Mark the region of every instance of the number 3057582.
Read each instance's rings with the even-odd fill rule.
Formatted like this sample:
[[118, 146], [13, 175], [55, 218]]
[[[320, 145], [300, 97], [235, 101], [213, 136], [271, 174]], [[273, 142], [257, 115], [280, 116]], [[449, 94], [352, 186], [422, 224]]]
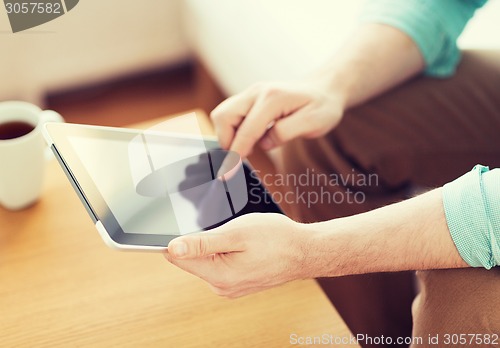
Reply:
[[34, 14], [58, 14], [62, 13], [61, 4], [59, 3], [51, 3], [35, 2], [11, 3], [7, 2], [5, 5], [6, 10], [8, 14], [29, 14], [27, 13]]
[[444, 334], [444, 339], [443, 343], [446, 345], [466, 345], [466, 344], [474, 346], [475, 345], [480, 345], [484, 344], [493, 345], [497, 345], [499, 342], [499, 334]]

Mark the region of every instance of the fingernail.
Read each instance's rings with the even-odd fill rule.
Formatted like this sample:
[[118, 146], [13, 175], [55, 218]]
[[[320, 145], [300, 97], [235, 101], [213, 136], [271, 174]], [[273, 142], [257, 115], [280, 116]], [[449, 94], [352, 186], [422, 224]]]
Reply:
[[182, 257], [186, 255], [187, 253], [187, 247], [186, 243], [182, 242], [174, 242], [170, 247], [172, 250], [173, 255], [176, 257]]

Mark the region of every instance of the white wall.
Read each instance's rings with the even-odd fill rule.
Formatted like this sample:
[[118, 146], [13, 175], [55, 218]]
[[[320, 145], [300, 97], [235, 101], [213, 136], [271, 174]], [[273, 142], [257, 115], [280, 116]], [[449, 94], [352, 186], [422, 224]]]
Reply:
[[5, 11], [0, 7], [0, 100], [17, 98], [38, 102], [45, 91], [78, 85], [101, 80], [127, 72], [136, 71], [179, 61], [187, 57], [188, 53], [180, 23], [180, 12], [181, 0], [159, 0], [137, 1], [109, 0], [82, 0], [73, 10], [53, 21], [32, 29], [14, 34], [11, 31]]
[[[356, 15], [364, 0], [337, 1], [329, 0], [158, 0], [136, 1], [112, 0], [81, 0], [73, 10], [56, 20], [23, 32], [12, 34], [5, 11], [0, 6], [0, 100], [15, 98], [39, 102], [43, 92], [103, 80], [122, 74], [176, 62], [187, 58], [189, 54], [185, 30], [190, 38], [190, 44], [208, 66], [228, 94], [236, 93], [256, 80], [297, 78], [328, 59], [356, 23]], [[499, 47], [500, 17], [500, 0], [490, 0], [485, 9], [475, 17], [460, 40], [461, 47]], [[185, 21], [182, 27], [182, 10]]]
[[489, 0], [484, 7], [478, 10], [473, 18], [471, 19], [463, 33], [459, 39], [458, 43], [460, 47], [465, 48], [492, 49], [500, 49], [500, 0]]
[[[227, 95], [236, 94], [258, 80], [284, 80], [300, 78], [316, 68], [331, 58], [356, 25], [359, 12], [366, 0], [335, 1], [331, 0], [184, 0], [186, 8], [184, 21], [189, 42], [195, 52], [202, 60]], [[458, 42], [462, 48], [500, 48], [500, 0], [489, 0], [487, 5], [477, 13]]]

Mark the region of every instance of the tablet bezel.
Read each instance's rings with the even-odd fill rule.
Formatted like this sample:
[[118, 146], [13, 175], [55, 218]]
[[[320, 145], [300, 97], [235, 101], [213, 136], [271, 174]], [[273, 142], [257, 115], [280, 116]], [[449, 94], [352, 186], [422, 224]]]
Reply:
[[[129, 141], [139, 134], [144, 133], [144, 130], [74, 124], [66, 123], [45, 123], [44, 134], [53, 152], [93, 221], [97, 229], [108, 246], [119, 249], [144, 250], [158, 251], [166, 249], [169, 242], [180, 235], [174, 235], [125, 233], [101, 194], [71, 145], [69, 138], [73, 136], [80, 137]], [[188, 134], [168, 133], [161, 133], [184, 142], [188, 141], [199, 142], [199, 138]], [[219, 147], [216, 137], [204, 136], [203, 140], [208, 151]]]

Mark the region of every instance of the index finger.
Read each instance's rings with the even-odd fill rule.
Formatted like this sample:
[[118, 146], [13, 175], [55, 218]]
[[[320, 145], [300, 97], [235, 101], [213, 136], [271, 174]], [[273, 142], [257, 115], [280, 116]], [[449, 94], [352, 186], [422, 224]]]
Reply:
[[239, 153], [242, 158], [246, 157], [250, 154], [253, 147], [266, 132], [272, 122], [281, 116], [282, 112], [281, 113], [282, 105], [278, 102], [280, 101], [273, 98], [266, 98], [259, 96], [235, 133], [233, 141], [229, 150]]
[[256, 96], [254, 90], [248, 90], [228, 98], [222, 102], [209, 114], [212, 121], [221, 146], [224, 149], [228, 149], [233, 141], [234, 137], [235, 131], [240, 125], [242, 121], [253, 105]]

